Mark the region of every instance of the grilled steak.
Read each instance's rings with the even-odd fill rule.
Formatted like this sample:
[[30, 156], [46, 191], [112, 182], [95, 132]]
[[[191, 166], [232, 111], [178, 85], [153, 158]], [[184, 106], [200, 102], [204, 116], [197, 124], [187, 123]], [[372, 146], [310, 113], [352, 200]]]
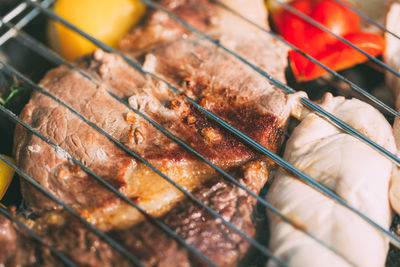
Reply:
[[[80, 63], [82, 68], [88, 67], [90, 71], [108, 70], [104, 78], [100, 74], [98, 78], [102, 80], [102, 86], [97, 86], [77, 73], [63, 66], [50, 72], [40, 84], [80, 113], [147, 160], [186, 189], [191, 190], [202, 182], [215, 176], [215, 171], [201, 160], [192, 155], [165, 136], [144, 120], [106, 93], [107, 88], [122, 96], [131, 88], [129, 103], [168, 129], [220, 167], [228, 170], [242, 165], [256, 156], [251, 150], [207, 119], [189, 104], [182, 95], [175, 96], [151, 79], [141, 88], [135, 88], [130, 85], [135, 83], [134, 77], [139, 74], [116, 56], [98, 51], [94, 55], [95, 60]], [[34, 93], [32, 99], [21, 114], [21, 118], [85, 164], [153, 215], [162, 215], [183, 197], [176, 189], [151, 171], [140, 162], [125, 153], [103, 135], [95, 130], [65, 108], [41, 93]], [[134, 209], [124, 204], [113, 194], [97, 183], [69, 161], [61, 152], [56, 150], [33, 134], [18, 127], [16, 138], [16, 157], [21, 167], [58, 197], [81, 212], [89, 220], [105, 230], [117, 227], [125, 227], [137, 221], [140, 216]], [[202, 83], [185, 90], [187, 94], [199, 96], [199, 102], [265, 146], [275, 151], [279, 143], [279, 139], [283, 131], [284, 123], [290, 110], [285, 96], [270, 86], [263, 78], [247, 84], [251, 88]], [[38, 213], [45, 209], [53, 209], [57, 207], [23, 184], [24, 200]], [[251, 90], [257, 95], [246, 97], [240, 95]], [[115, 81], [120, 69], [124, 69], [124, 76]], [[281, 108], [276, 113], [270, 111]], [[242, 71], [244, 79], [249, 80]], [[199, 87], [206, 88], [200, 92]], [[202, 97], [206, 93], [210, 96]]]
[[[144, 68], [167, 80], [181, 91], [176, 95], [165, 84], [132, 68], [121, 57], [98, 50], [76, 62], [77, 66], [97, 79], [99, 83], [93, 83], [77, 72], [61, 66], [49, 72], [40, 85], [149, 162], [185, 189], [190, 191], [242, 231], [251, 236], [255, 235], [251, 215], [255, 201], [245, 193], [226, 181], [212, 168], [161, 133], [155, 127], [108, 94], [107, 90], [129, 101], [130, 105], [158, 123], [191, 146], [219, 167], [230, 173], [257, 194], [266, 181], [271, 165], [252, 150], [207, 118], [184, 97], [189, 96], [203, 107], [213, 112], [273, 152], [279, 148], [283, 131], [290, 112], [296, 111], [298, 95], [286, 96], [265, 78], [237, 59], [195, 35], [185, 34], [177, 30], [179, 36], [147, 45], [145, 49], [125, 46], [125, 52], [139, 61], [144, 60]], [[174, 231], [218, 264], [225, 266], [234, 265], [247, 249], [248, 243], [212, 216], [189, 200], [185, 200], [183, 194], [152, 171], [138, 159], [126, 153], [110, 140], [60, 104], [36, 91], [21, 114], [22, 119], [107, 181], [153, 216], [159, 217]], [[19, 167], [57, 197], [75, 209], [90, 222], [116, 238], [145, 263], [163, 266], [201, 264], [195, 257], [160, 230], [151, 225], [137, 211], [99, 184], [61, 152], [18, 125], [15, 136], [15, 154]], [[23, 182], [22, 193], [27, 206], [41, 217], [30, 224], [47, 240], [79, 262], [83, 256], [90, 266], [102, 262], [112, 265], [122, 257], [110, 253], [104, 258], [88, 251], [101, 250], [94, 239], [87, 237], [87, 229], [64, 222], [53, 227], [46, 221], [50, 214], [59, 214], [60, 218], [66, 217], [59, 207]], [[202, 2], [207, 14], [218, 14], [219, 22], [204, 28], [218, 39], [283, 82], [287, 48], [280, 45], [270, 37], [252, 29], [243, 33], [240, 38], [225, 27], [223, 22], [231, 22], [232, 17], [207, 1], [182, 1], [182, 9], [191, 10], [193, 15]], [[150, 23], [153, 12], [144, 28], [138, 29], [144, 32], [155, 24]], [[167, 7], [173, 9], [175, 1], [160, 1]], [[263, 1], [259, 0], [256, 5], [263, 8]], [[64, 231], [82, 231], [69, 235]], [[67, 244], [71, 238], [76, 247]], [[65, 235], [69, 240], [60, 242]]]

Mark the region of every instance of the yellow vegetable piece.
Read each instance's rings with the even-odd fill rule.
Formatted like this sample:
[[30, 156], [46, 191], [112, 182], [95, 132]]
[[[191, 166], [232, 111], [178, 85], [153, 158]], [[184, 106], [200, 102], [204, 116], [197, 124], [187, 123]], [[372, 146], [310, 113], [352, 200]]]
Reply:
[[[0, 201], [6, 192], [11, 182], [14, 175], [14, 169], [9, 166], [8, 164], [1, 160], [0, 161]], [[14, 164], [16, 164], [15, 163], [14, 159], [4, 155], [1, 155], [4, 157], [9, 161]]]
[[[97, 39], [111, 46], [115, 46], [119, 40], [128, 32], [130, 28], [140, 20], [145, 12], [146, 6], [138, 0], [57, 0], [53, 11], [71, 23]], [[48, 33], [51, 46], [63, 56], [66, 60], [71, 60], [91, 52], [97, 47], [86, 39], [60, 23], [53, 21], [49, 21]]]

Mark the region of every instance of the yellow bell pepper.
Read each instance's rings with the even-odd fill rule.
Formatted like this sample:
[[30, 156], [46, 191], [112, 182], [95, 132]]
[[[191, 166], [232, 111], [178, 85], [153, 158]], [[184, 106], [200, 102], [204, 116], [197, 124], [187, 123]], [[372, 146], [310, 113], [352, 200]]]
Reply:
[[[14, 175], [14, 169], [8, 165], [8, 164], [1, 160], [0, 161], [0, 201], [6, 192], [11, 182]], [[9, 161], [15, 164], [15, 163], [14, 159], [4, 155], [1, 155], [4, 157]]]
[[[140, 20], [145, 12], [146, 6], [138, 0], [59, 0], [55, 3], [54, 12], [75, 26], [99, 40], [111, 46], [115, 46], [122, 37], [128, 32], [130, 28]], [[49, 24], [48, 31], [50, 45], [66, 59], [71, 60], [93, 51], [96, 47], [93, 43], [61, 24], [52, 20]]]

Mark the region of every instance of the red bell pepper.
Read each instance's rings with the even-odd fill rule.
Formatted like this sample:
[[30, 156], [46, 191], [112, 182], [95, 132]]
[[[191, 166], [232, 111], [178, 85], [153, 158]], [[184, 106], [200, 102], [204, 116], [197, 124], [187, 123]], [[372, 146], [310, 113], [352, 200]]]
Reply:
[[[282, 7], [271, 10], [271, 16], [274, 27], [285, 39], [323, 64], [336, 71], [362, 63], [369, 59], [358, 51], [339, 40], [334, 36], [323, 30], [309, 23], [299, 16]], [[344, 38], [359, 48], [373, 56], [378, 56], [383, 52], [384, 46], [384, 38], [377, 34], [361, 32], [359, 20], [357, 14], [332, 0], [294, 0], [289, 4], [294, 8], [322, 24], [328, 29], [334, 33]], [[295, 77], [299, 81], [306, 81], [314, 79], [327, 73], [324, 69], [301, 55], [291, 50], [289, 54], [290, 65]]]

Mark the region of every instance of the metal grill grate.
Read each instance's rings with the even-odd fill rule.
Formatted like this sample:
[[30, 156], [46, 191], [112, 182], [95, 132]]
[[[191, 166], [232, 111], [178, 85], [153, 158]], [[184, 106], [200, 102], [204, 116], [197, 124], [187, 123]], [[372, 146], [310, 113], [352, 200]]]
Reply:
[[[179, 94], [179, 90], [155, 74], [147, 72], [137, 63], [131, 60], [120, 52], [99, 41], [58, 16], [49, 8], [53, 1], [47, 0], [40, 2], [26, 0], [1, 19], [1, 26], [8, 30], [0, 36], [0, 45], [4, 44], [12, 37], [56, 65], [63, 64], [76, 71], [94, 83], [100, 83], [96, 79], [65, 60], [21, 29], [40, 13], [65, 25], [86, 38], [107, 52], [112, 52], [122, 57], [129, 65], [167, 85], [172, 92]], [[201, 106], [188, 96], [184, 95], [187, 101], [195, 107], [204, 115], [254, 149], [267, 156], [279, 165], [321, 193], [326, 195], [344, 207], [356, 214], [386, 236], [394, 246], [400, 248], [400, 239], [389, 231], [383, 228], [356, 208], [351, 206], [334, 193], [283, 159], [216, 115]], [[85, 122], [109, 139], [128, 154], [147, 165], [152, 170], [174, 186], [194, 202], [222, 221], [226, 225], [242, 237], [263, 254], [283, 267], [288, 265], [276, 257], [262, 244], [245, 234], [200, 200], [187, 191], [144, 159], [95, 124], [11, 66], [0, 60], [1, 70], [9, 76], [18, 78], [65, 107]], [[8, 109], [0, 105], [0, 111], [5, 114], [16, 123], [20, 124], [56, 149], [62, 152], [72, 161], [124, 201], [137, 209], [150, 221], [199, 257], [210, 266], [217, 266], [212, 261], [174, 232], [159, 220], [150, 216], [134, 202], [122, 194], [110, 184], [54, 143], [20, 119]], [[265, 207], [275, 213], [283, 219], [298, 228], [296, 222], [287, 217], [265, 200], [244, 186], [232, 176], [214, 164], [196, 150], [147, 116], [129, 105], [125, 100], [108, 91], [110, 95], [150, 123], [168, 137], [207, 163], [227, 180], [239, 187]], [[89, 223], [74, 210], [51, 194], [33, 179], [1, 155], [0, 159], [9, 165], [24, 179], [64, 208], [128, 259], [134, 265], [143, 266], [138, 259], [117, 242]], [[267, 29], [261, 27], [217, 0], [212, 1], [233, 14], [263, 30], [266, 34], [270, 34], [306, 57], [349, 85], [353, 89], [367, 98], [374, 105], [387, 114], [400, 118], [399, 113], [357, 85], [298, 49]], [[212, 43], [250, 67], [256, 72], [265, 77], [288, 94], [294, 93], [295, 90], [284, 84], [244, 58], [214, 40], [209, 36], [193, 27], [171, 12], [151, 0], [140, 0], [150, 7], [163, 11], [187, 29]], [[383, 148], [348, 125], [309, 100], [303, 97], [302, 104], [347, 133], [367, 144], [400, 166], [400, 160], [397, 156]], [[15, 222], [42, 245], [48, 247], [65, 265], [76, 266], [73, 262], [60, 252], [49, 246], [14, 217], [6, 210], [0, 207], [0, 212]], [[341, 37], [331, 33], [340, 40], [361, 52], [374, 62], [399, 77], [400, 73], [356, 47]], [[279, 0], [274, 0], [279, 4], [319, 28], [329, 32], [325, 27]], [[351, 264], [344, 256], [306, 230], [300, 227], [303, 232], [328, 249], [342, 257]], [[15, 23], [10, 22], [26, 10], [30, 10], [24, 17]], [[385, 27], [355, 11], [361, 16], [367, 19], [382, 29], [388, 32]], [[389, 33], [398, 38], [394, 33]]]

